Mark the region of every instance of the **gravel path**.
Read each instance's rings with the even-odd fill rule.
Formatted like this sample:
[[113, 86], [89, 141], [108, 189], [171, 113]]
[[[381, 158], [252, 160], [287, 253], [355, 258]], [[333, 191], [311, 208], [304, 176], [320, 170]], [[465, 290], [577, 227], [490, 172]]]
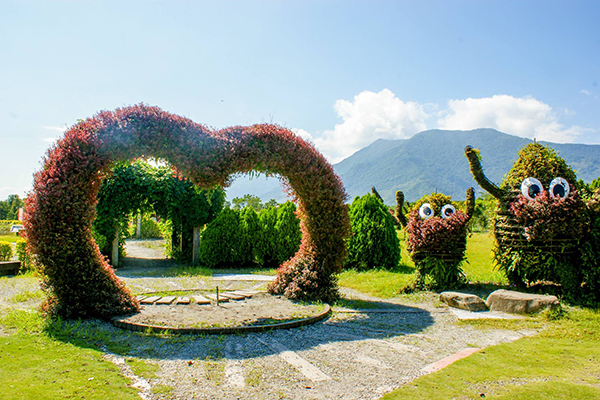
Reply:
[[[105, 332], [116, 342], [127, 344], [128, 350], [119, 355], [109, 354], [106, 358], [117, 361], [124, 372], [122, 356], [159, 366], [156, 374], [146, 380], [153, 390], [139, 388], [141, 398], [157, 399], [374, 399], [426, 373], [428, 365], [467, 348], [481, 348], [518, 339], [533, 332], [504, 330], [479, 330], [461, 322], [446, 308], [439, 305], [435, 295], [426, 295], [411, 303], [403, 299], [384, 300], [345, 290], [344, 296], [373, 302], [379, 310], [356, 310], [337, 308], [329, 319], [307, 327], [243, 335], [166, 337], [158, 335], [141, 335], [122, 331], [104, 322], [96, 321], [86, 322]], [[141, 276], [142, 264], [130, 265], [117, 272], [135, 292], [150, 289], [211, 287], [215, 282], [209, 277]], [[5, 299], [23, 290], [31, 290], [32, 281], [17, 279], [0, 279], [0, 299]], [[232, 288], [264, 288], [267, 282], [235, 281], [221, 281], [218, 285], [228, 285]], [[140, 259], [149, 255], [151, 248], [135, 254], [130, 243], [127, 251]], [[157, 261], [148, 270], [170, 268]]]

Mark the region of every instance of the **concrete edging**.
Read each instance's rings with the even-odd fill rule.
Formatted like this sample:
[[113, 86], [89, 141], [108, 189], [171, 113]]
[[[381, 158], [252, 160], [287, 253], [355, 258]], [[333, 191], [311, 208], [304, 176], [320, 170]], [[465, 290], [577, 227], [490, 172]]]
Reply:
[[160, 326], [145, 324], [140, 324], [121, 320], [117, 317], [112, 318], [111, 323], [115, 326], [127, 330], [140, 332], [161, 333], [167, 332], [185, 334], [214, 334], [218, 335], [225, 334], [235, 334], [244, 333], [263, 332], [276, 329], [287, 329], [300, 327], [316, 323], [328, 317], [332, 312], [331, 308], [328, 304], [324, 303], [325, 309], [321, 312], [311, 317], [307, 318], [274, 324], [262, 325], [255, 325], [231, 327], [197, 328], [181, 328], [165, 326]]

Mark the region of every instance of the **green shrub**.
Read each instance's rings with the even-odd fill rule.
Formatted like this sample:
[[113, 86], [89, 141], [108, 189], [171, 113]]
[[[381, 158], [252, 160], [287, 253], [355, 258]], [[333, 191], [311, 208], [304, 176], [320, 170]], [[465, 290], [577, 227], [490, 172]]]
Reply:
[[[159, 222], [154, 218], [147, 214], [143, 214], [141, 222], [140, 231], [141, 238], [146, 239], [162, 238], [162, 234]], [[134, 217], [134, 236], [135, 234], [135, 228], [137, 221], [137, 217]]]
[[199, 249], [199, 261], [206, 266], [212, 268], [239, 266], [244, 259], [240, 253], [240, 218], [238, 212], [229, 208], [224, 208], [215, 220], [208, 224], [202, 234]]
[[347, 267], [363, 270], [378, 268], [392, 269], [400, 263], [400, 246], [394, 225], [393, 218], [385, 205], [373, 193], [360, 197], [356, 197], [350, 207], [349, 213], [351, 224], [352, 234], [347, 243], [348, 252]]
[[259, 212], [259, 218], [261, 226], [261, 236], [257, 248], [258, 263], [265, 267], [275, 267], [279, 266], [278, 257], [278, 236], [276, 228], [277, 220], [277, 209], [271, 206]]
[[12, 246], [10, 242], [0, 241], [0, 261], [10, 261], [13, 255]]
[[258, 245], [262, 235], [262, 230], [260, 220], [254, 208], [250, 206], [246, 206], [241, 212], [240, 217], [240, 251], [242, 258], [242, 264], [247, 265], [258, 264]]
[[292, 257], [298, 251], [302, 236], [300, 228], [300, 222], [296, 215], [296, 207], [294, 203], [290, 201], [288, 201], [277, 208], [277, 221], [275, 226], [278, 244], [277, 259], [278, 264], [281, 264]]
[[21, 262], [21, 271], [30, 271], [33, 267], [33, 259], [27, 248], [27, 242], [24, 240], [19, 240], [16, 244], [15, 252], [16, 252], [18, 260]]

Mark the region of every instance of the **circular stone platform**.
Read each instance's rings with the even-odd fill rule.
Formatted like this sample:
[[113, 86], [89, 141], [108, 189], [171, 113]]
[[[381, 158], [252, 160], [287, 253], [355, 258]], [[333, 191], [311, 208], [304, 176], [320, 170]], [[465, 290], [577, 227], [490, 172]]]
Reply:
[[115, 326], [132, 331], [185, 333], [190, 334], [223, 334], [266, 331], [266, 330], [292, 328], [314, 323], [327, 317], [332, 312], [328, 304], [309, 304], [294, 302], [282, 296], [273, 296], [263, 292], [225, 292], [219, 295], [219, 304], [216, 303], [215, 292], [201, 291], [189, 291], [182, 295], [171, 296], [149, 293], [138, 297], [141, 305], [140, 312], [132, 315], [115, 317], [112, 322]]

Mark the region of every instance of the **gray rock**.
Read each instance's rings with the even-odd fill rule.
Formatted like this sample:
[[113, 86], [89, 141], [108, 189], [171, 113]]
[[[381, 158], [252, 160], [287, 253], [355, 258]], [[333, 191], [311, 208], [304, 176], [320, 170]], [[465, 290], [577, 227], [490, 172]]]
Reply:
[[475, 295], [457, 292], [448, 291], [440, 293], [440, 300], [452, 307], [466, 310], [471, 311], [485, 311], [489, 308], [482, 299]]
[[541, 295], [525, 293], [500, 289], [490, 294], [487, 299], [487, 306], [493, 311], [499, 311], [516, 314], [525, 314], [536, 313], [548, 308], [555, 308], [560, 307], [559, 299], [555, 296], [549, 295]]

